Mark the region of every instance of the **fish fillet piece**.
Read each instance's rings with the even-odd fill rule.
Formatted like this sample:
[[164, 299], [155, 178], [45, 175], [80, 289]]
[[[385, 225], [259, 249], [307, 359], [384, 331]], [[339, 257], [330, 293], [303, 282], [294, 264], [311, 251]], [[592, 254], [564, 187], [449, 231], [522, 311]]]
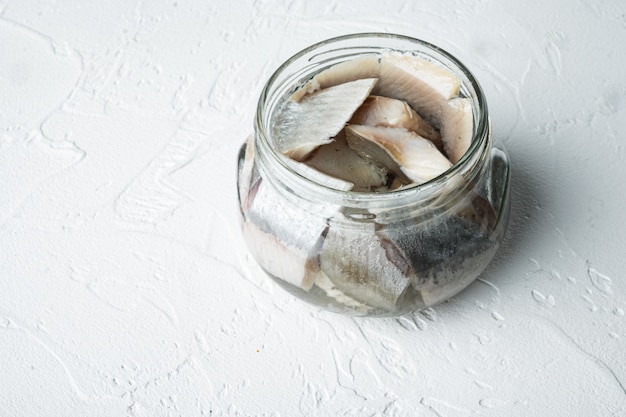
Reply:
[[349, 182], [353, 183], [352, 191], [371, 191], [384, 186], [387, 181], [387, 169], [374, 163], [367, 159], [362, 158], [348, 146], [344, 133], [340, 132], [333, 142], [319, 147], [304, 163], [312, 168], [330, 176]]
[[[287, 165], [290, 166], [293, 171], [302, 176], [324, 187], [342, 191], [350, 191], [354, 189], [355, 185], [353, 182], [327, 173], [314, 167], [310, 166], [303, 162], [299, 162], [287, 159]], [[326, 145], [321, 146], [329, 146], [333, 143]]]
[[323, 271], [320, 270], [317, 274], [315, 278], [314, 284], [324, 291], [328, 297], [332, 298], [339, 303], [356, 311], [364, 313], [372, 309], [372, 308], [348, 296], [338, 289]]
[[335, 221], [331, 220], [320, 256], [320, 269], [338, 290], [352, 299], [369, 306], [394, 311], [398, 303], [402, 302], [403, 296], [411, 284], [411, 273], [406, 260], [388, 256], [389, 252], [376, 234], [374, 223], [363, 223], [356, 227], [345, 227]]
[[471, 101], [467, 98], [462, 98], [458, 97], [450, 100], [445, 104], [441, 127], [441, 131], [444, 150], [452, 163], [458, 162], [470, 147], [473, 135], [473, 115]]
[[290, 202], [281, 197], [273, 186], [268, 181], [261, 178], [251, 188], [249, 199], [248, 208], [244, 213], [243, 234], [250, 252], [265, 271], [276, 277], [305, 290], [309, 290], [313, 284], [316, 272], [319, 268], [318, 257], [327, 227], [327, 218], [333, 216], [338, 210], [339, 206], [329, 205], [319, 207], [315, 216], [296, 207]]
[[244, 238], [252, 255], [263, 269], [268, 273], [289, 283], [308, 291], [313, 285], [315, 278], [315, 271], [319, 268], [316, 262], [305, 249], [286, 244], [270, 233], [264, 231], [254, 223], [249, 221], [245, 221], [242, 228]]
[[393, 52], [382, 54], [379, 80], [373, 94], [402, 100], [406, 102], [423, 117], [436, 128], [440, 127], [442, 109], [448, 100], [458, 95], [461, 81], [452, 73], [441, 66], [409, 53], [404, 54]]
[[389, 171], [393, 172], [402, 179], [403, 176], [415, 183], [420, 184], [428, 181], [440, 175], [451, 167], [451, 163], [437, 148], [432, 142], [411, 131], [401, 128], [376, 127], [361, 125], [350, 125], [345, 128], [348, 146], [364, 158], [369, 158], [386, 167]]
[[365, 54], [360, 57], [339, 63], [328, 68], [315, 75], [312, 79], [307, 82], [291, 96], [290, 100], [298, 102], [307, 94], [310, 94], [318, 90], [323, 89], [345, 83], [359, 79], [377, 78], [380, 71], [380, 65], [379, 56], [375, 54]]
[[439, 149], [442, 149], [441, 134], [420, 116], [404, 101], [386, 97], [371, 95], [366, 100], [353, 115], [350, 121], [351, 124], [375, 126], [394, 127], [401, 127], [413, 131], [423, 137], [432, 141]]
[[423, 229], [418, 235], [419, 243], [411, 247], [412, 255], [418, 258], [414, 262], [423, 264], [423, 269], [420, 273], [426, 278], [419, 291], [426, 305], [431, 306], [440, 302], [463, 289], [479, 275], [477, 266], [487, 264], [491, 259], [497, 250], [498, 244], [493, 240], [475, 223], [469, 219], [453, 215], [442, 224]]
[[255, 161], [254, 142], [254, 136], [250, 135], [240, 150], [240, 154], [238, 160], [238, 173], [237, 177], [238, 189], [238, 194], [239, 204], [242, 211], [249, 209], [249, 199], [251, 187], [260, 177]]
[[287, 101], [273, 122], [274, 129], [273, 134], [275, 148], [280, 152], [297, 161], [303, 160], [320, 145], [332, 142], [333, 138], [340, 132], [354, 113], [367, 97], [376, 83], [378, 79], [369, 78], [349, 82], [317, 91], [302, 98], [301, 102]]

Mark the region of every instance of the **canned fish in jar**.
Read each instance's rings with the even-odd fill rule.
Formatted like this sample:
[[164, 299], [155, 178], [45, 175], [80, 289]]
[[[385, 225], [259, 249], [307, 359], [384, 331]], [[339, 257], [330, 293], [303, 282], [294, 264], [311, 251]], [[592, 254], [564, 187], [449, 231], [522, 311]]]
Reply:
[[281, 65], [267, 82], [259, 100], [253, 133], [242, 147], [239, 157], [237, 181], [242, 233], [248, 250], [263, 271], [285, 290], [310, 303], [335, 311], [354, 315], [383, 316], [397, 315], [433, 306], [457, 294], [480, 275], [494, 256], [506, 230], [509, 210], [509, 162], [505, 152], [493, 147], [487, 105], [482, 89], [469, 70], [452, 55], [429, 43], [400, 35], [369, 33], [333, 38], [303, 50]]

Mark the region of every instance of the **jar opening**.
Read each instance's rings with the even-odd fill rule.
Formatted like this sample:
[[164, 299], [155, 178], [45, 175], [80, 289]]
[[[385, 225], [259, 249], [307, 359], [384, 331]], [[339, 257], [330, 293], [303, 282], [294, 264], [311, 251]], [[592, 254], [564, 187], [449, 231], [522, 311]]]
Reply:
[[[277, 181], [288, 188], [331, 202], [336, 202], [346, 206], [358, 207], [366, 204], [371, 207], [373, 202], [380, 202], [383, 206], [395, 201], [399, 204], [435, 198], [456, 179], [462, 178], [461, 183], [471, 180], [481, 170], [491, 146], [487, 104], [481, 87], [470, 71], [452, 55], [441, 48], [421, 40], [402, 35], [383, 33], [359, 33], [332, 38], [310, 46], [295, 54], [277, 69], [267, 82], [260, 96], [255, 121], [255, 148], [263, 162], [260, 167], [266, 163]], [[414, 54], [441, 65], [455, 74], [460, 79], [460, 94], [470, 100], [473, 114], [473, 134], [469, 148], [461, 158], [446, 171], [429, 181], [383, 192], [355, 191], [346, 191], [330, 187], [313, 180], [286, 157], [275, 149], [272, 138], [272, 123], [276, 111], [298, 87], [318, 73], [338, 63], [350, 60], [365, 54], [380, 54], [387, 51], [394, 51]]]

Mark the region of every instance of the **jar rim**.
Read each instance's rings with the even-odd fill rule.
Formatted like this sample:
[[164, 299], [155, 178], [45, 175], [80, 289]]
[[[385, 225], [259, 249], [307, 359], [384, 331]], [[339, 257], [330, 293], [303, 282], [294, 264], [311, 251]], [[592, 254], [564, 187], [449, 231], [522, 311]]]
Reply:
[[[264, 86], [259, 97], [254, 124], [255, 130], [255, 147], [259, 152], [270, 158], [271, 164], [277, 171], [282, 173], [281, 180], [300, 190], [306, 189], [331, 201], [349, 205], [360, 206], [364, 203], [371, 204], [372, 199], [384, 203], [392, 201], [403, 201], [407, 199], [412, 202], [434, 195], [451, 179], [461, 174], [469, 163], [477, 158], [477, 154], [481, 152], [484, 160], [490, 145], [490, 126], [486, 98], [478, 81], [465, 65], [445, 49], [423, 40], [405, 35], [382, 32], [363, 32], [343, 35], [326, 39], [311, 45], [294, 54], [276, 69]], [[329, 45], [356, 40], [365, 40], [368, 39], [379, 39], [402, 42], [418, 46], [424, 50], [396, 49], [405, 52], [416, 52], [424, 54], [427, 50], [439, 55], [434, 57], [441, 64], [446, 65], [440, 58], [446, 59], [457, 70], [461, 71], [471, 87], [472, 108], [474, 112], [474, 130], [470, 146], [463, 156], [447, 170], [438, 176], [426, 182], [383, 192], [367, 191], [345, 191], [325, 186], [296, 171], [293, 166], [286, 161], [287, 157], [279, 152], [271, 145], [270, 136], [264, 123], [264, 115], [267, 110], [266, 105], [272, 88], [292, 64], [309, 55], [308, 62], [325, 53], [361, 48], [378, 48], [379, 52], [385, 50], [394, 50], [394, 47], [380, 47], [370, 44], [362, 45], [357, 47], [351, 46], [313, 53]], [[270, 119], [273, 109], [270, 109]], [[482, 163], [474, 168], [480, 168]], [[310, 76], [315, 73], [305, 74]]]

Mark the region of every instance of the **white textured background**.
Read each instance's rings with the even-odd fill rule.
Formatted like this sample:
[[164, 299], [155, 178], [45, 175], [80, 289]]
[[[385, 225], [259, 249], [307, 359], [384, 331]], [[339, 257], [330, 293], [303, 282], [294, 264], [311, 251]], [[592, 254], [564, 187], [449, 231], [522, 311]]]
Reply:
[[[0, 416], [425, 416], [626, 416], [625, 138], [626, 124], [626, 6], [621, 0], [495, 1], [356, 1], [352, 2], [254, 1], [108, 1], [0, 0]], [[508, 148], [513, 164], [513, 207], [509, 234], [492, 267], [466, 291], [435, 309], [396, 319], [355, 319], [324, 312], [298, 301], [260, 276], [246, 277], [241, 266], [235, 200], [235, 160], [239, 145], [251, 131], [257, 96], [272, 71], [291, 54], [323, 38], [360, 31], [390, 31], [422, 38], [450, 50], [476, 74], [487, 94], [496, 141]]]

